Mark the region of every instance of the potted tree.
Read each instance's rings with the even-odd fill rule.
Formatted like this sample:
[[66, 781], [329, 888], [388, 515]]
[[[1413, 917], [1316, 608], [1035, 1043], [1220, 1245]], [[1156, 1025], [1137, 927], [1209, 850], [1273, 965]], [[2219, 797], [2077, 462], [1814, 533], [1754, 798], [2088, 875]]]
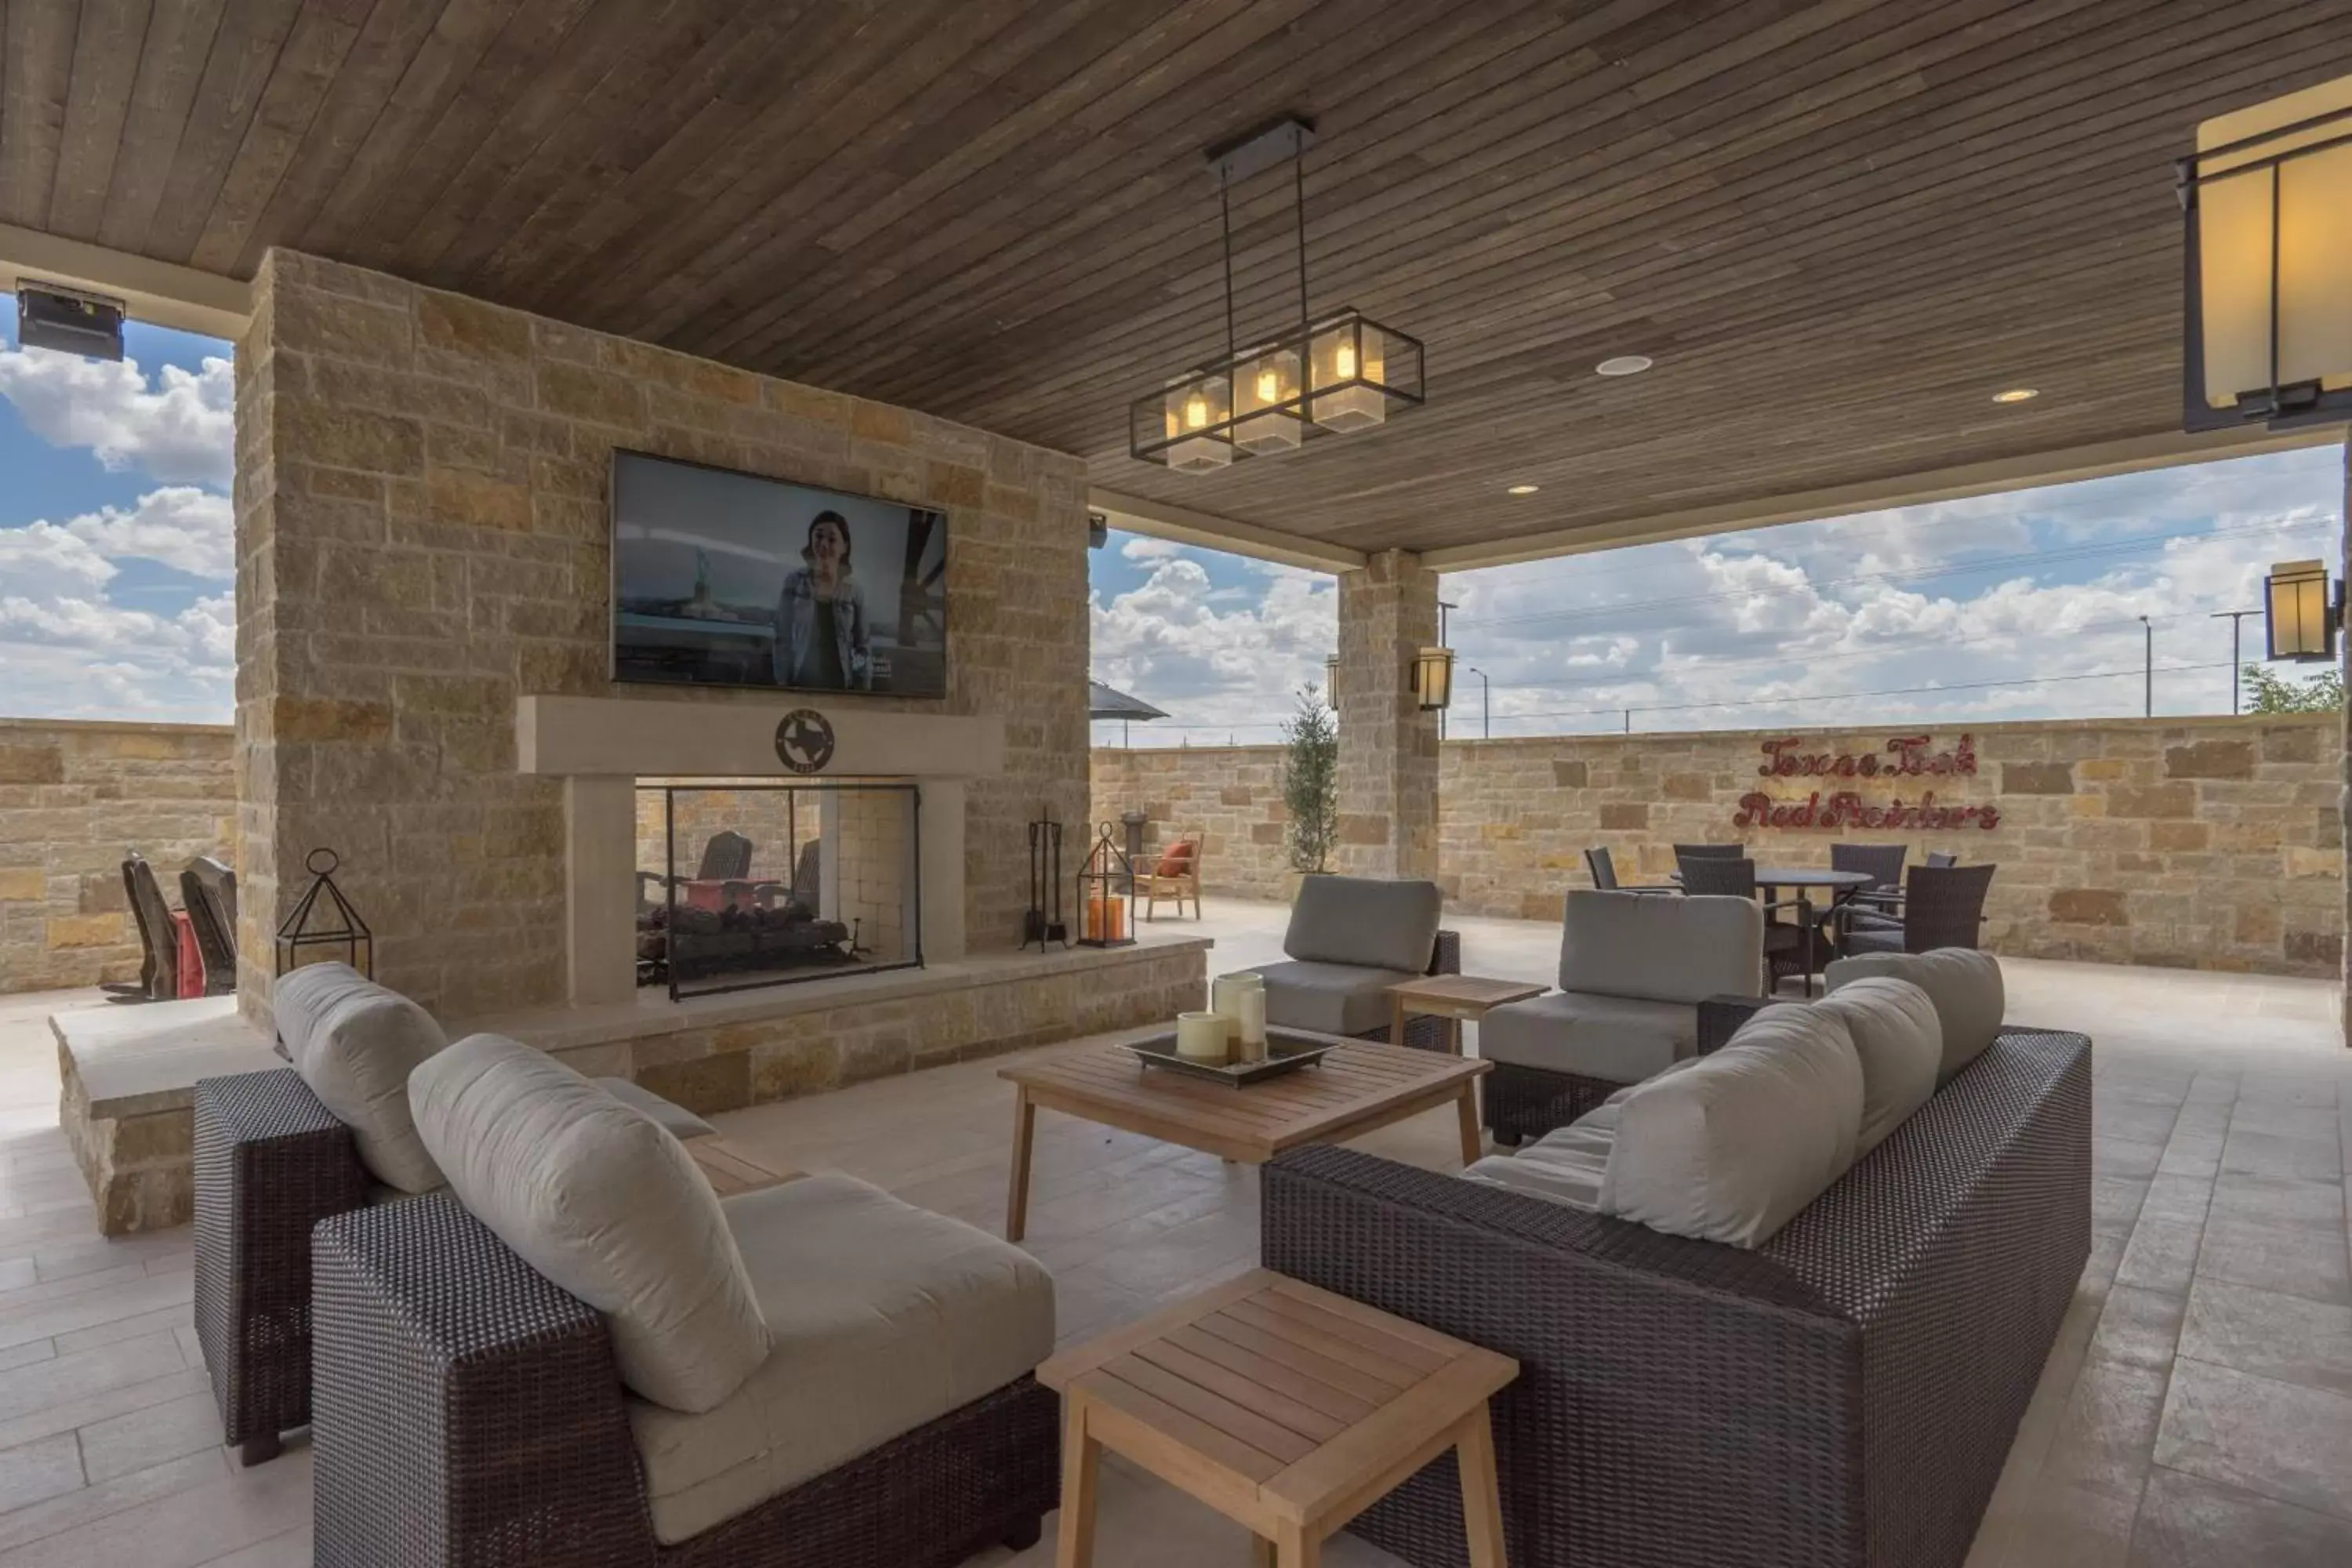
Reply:
[[1296, 713], [1283, 727], [1285, 752], [1281, 769], [1281, 784], [1286, 816], [1285, 844], [1289, 869], [1286, 877], [1286, 897], [1294, 900], [1304, 875], [1328, 871], [1330, 855], [1337, 842], [1339, 813], [1337, 768], [1339, 746], [1335, 714], [1316, 686], [1302, 687]]

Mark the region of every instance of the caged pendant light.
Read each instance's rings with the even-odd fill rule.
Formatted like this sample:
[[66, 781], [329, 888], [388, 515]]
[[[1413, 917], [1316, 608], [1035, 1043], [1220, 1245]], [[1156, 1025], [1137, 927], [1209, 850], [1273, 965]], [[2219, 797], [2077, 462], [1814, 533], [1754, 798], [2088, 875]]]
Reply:
[[[1287, 117], [1272, 127], [1208, 152], [1207, 161], [1217, 175], [1223, 242], [1226, 352], [1223, 357], [1173, 376], [1130, 406], [1130, 456], [1185, 473], [1207, 473], [1226, 468], [1238, 458], [1276, 455], [1319, 436], [1349, 434], [1380, 426], [1394, 413], [1423, 405], [1423, 344], [1347, 307], [1317, 320], [1309, 312], [1302, 163], [1314, 132], [1307, 121]], [[1295, 325], [1244, 349], [1237, 344], [1233, 273], [1231, 186], [1286, 161], [1292, 164], [1297, 247], [1297, 318]]]

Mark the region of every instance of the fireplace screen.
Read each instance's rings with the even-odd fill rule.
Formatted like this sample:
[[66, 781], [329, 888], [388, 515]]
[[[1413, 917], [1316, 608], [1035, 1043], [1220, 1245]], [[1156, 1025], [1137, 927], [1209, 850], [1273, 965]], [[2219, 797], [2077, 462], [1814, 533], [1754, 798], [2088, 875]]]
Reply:
[[666, 985], [672, 999], [869, 971], [920, 965], [919, 791], [912, 784], [641, 784], [637, 793], [637, 975], [639, 985]]

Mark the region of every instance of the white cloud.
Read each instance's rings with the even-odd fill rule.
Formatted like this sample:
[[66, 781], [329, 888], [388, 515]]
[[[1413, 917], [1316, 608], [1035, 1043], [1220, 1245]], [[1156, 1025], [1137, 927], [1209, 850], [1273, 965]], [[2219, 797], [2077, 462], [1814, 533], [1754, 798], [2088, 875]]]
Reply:
[[1097, 595], [1090, 611], [1094, 676], [1169, 710], [1169, 721], [1134, 727], [1134, 737], [1170, 744], [1188, 735], [1197, 744], [1233, 736], [1245, 742], [1273, 740], [1273, 725], [1293, 710], [1300, 686], [1322, 686], [1336, 635], [1336, 580], [1325, 574], [1286, 571], [1254, 589], [1234, 608], [1233, 589], [1216, 587], [1203, 563], [1188, 554], [1160, 558], [1143, 584], [1106, 602]]
[[145, 558], [197, 576], [226, 579], [235, 574], [234, 516], [228, 498], [184, 485], [147, 492], [128, 510], [110, 507], [72, 519], [64, 529], [110, 559]]
[[1177, 542], [1146, 536], [1137, 536], [1128, 539], [1121, 547], [1120, 553], [1127, 560], [1139, 562], [1166, 559], [1177, 556], [1185, 547]]
[[0, 529], [0, 596], [15, 599], [41, 599], [100, 593], [118, 572], [91, 544], [66, 530], [38, 521], [24, 528]]
[[0, 395], [13, 404], [29, 429], [54, 446], [87, 447], [110, 470], [139, 470], [162, 482], [200, 484], [226, 490], [232, 481], [234, 447], [234, 374], [228, 358], [205, 358], [197, 373], [164, 364], [151, 382], [135, 361], [105, 362], [40, 349], [0, 349]]

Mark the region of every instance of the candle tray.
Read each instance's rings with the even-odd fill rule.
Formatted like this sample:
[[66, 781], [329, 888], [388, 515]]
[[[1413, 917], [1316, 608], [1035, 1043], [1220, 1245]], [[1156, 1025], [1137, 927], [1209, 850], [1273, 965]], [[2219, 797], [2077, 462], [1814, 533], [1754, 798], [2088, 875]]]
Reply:
[[1160, 1068], [1237, 1088], [1283, 1075], [1314, 1064], [1342, 1042], [1326, 1037], [1270, 1028], [1267, 1032], [1267, 1055], [1262, 1061], [1213, 1066], [1181, 1057], [1176, 1050], [1176, 1034], [1172, 1030], [1129, 1044], [1128, 1047], [1146, 1068]]

